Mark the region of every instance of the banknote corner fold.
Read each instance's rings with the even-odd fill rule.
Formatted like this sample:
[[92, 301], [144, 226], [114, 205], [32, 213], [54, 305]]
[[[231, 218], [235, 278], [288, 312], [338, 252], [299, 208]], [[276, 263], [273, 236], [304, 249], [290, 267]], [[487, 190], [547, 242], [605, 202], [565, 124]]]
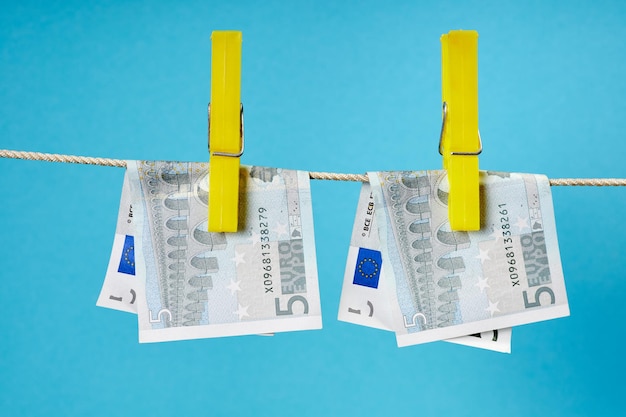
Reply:
[[363, 248], [359, 248], [359, 250], [356, 262], [354, 275], [353, 284], [377, 289], [378, 287], [382, 263], [382, 257], [380, 251]]

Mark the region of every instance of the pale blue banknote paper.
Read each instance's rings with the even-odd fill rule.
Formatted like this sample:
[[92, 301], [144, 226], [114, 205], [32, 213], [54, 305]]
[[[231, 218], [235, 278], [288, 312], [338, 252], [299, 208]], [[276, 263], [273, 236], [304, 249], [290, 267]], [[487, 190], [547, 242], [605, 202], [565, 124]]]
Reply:
[[[135, 273], [135, 264], [134, 239], [135, 232], [133, 220], [133, 210], [131, 202], [131, 192], [127, 173], [125, 172], [121, 195], [115, 236], [105, 278], [97, 303], [101, 307], [137, 314], [137, 288], [146, 284], [138, 279]], [[271, 336], [274, 334], [266, 333], [258, 336]]]
[[133, 214], [129, 182], [127, 174], [125, 174], [121, 196], [115, 235], [111, 254], [104, 282], [96, 304], [101, 307], [137, 314], [137, 287], [144, 284], [138, 280], [135, 271], [134, 233]]
[[452, 232], [449, 227], [447, 201], [448, 183], [445, 171], [371, 172], [369, 177], [375, 202], [382, 256], [388, 262], [384, 272], [391, 276], [393, 321], [399, 347], [466, 335], [567, 316], [569, 311], [558, 245], [550, 187], [547, 178], [539, 175], [481, 172], [481, 230], [476, 232]]
[[314, 237], [310, 189], [308, 173], [298, 171], [242, 166], [240, 181], [240, 224], [238, 233], [209, 233], [207, 229], [208, 163], [197, 163], [127, 161], [130, 180], [135, 228], [136, 275], [146, 282], [137, 295], [140, 342], [150, 342], [315, 329], [322, 327]]
[[[338, 320], [394, 332], [394, 323], [391, 303], [396, 301], [390, 294], [393, 287], [389, 277], [386, 273], [387, 263], [382, 255], [379, 262], [376, 258], [381, 249], [375, 211], [375, 205], [370, 183], [363, 183], [359, 198], [345, 271], [338, 316]], [[446, 340], [450, 342], [507, 353], [511, 352], [511, 328], [500, 329]], [[364, 280], [358, 280], [359, 273], [366, 276]], [[378, 275], [370, 273], [375, 271], [378, 266]], [[369, 257], [370, 250], [375, 254]], [[370, 282], [376, 278], [376, 283]]]

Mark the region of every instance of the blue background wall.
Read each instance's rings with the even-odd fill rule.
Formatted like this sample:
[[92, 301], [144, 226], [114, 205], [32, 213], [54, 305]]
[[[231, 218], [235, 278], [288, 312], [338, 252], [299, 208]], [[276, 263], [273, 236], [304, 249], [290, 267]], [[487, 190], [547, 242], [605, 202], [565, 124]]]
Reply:
[[[210, 36], [212, 30], [243, 30], [242, 100], [246, 110], [246, 152], [242, 163], [308, 170], [363, 173], [368, 170], [433, 169], [442, 165], [436, 149], [441, 122], [440, 35], [452, 29], [476, 29], [479, 33], [480, 126], [485, 149], [480, 159], [482, 169], [544, 173], [551, 177], [625, 177], [626, 5], [619, 1], [525, 2], [336, 2], [150, 2], [146, 1], [34, 2], [4, 3], [0, 10], [0, 148], [134, 159], [206, 160], [206, 107], [210, 94]], [[626, 189], [552, 188], [571, 313], [569, 318], [525, 326], [514, 330], [512, 356], [438, 342], [398, 350], [392, 334], [338, 322], [336, 317], [346, 254], [360, 185], [317, 180], [312, 186], [324, 330], [281, 334], [271, 338], [243, 337], [138, 345], [136, 317], [95, 307], [111, 248], [123, 174], [123, 169], [0, 159], [0, 311], [0, 415], [222, 415], [226, 414], [371, 415], [604, 415], [622, 411], [624, 376], [623, 297], [626, 292], [623, 264]]]

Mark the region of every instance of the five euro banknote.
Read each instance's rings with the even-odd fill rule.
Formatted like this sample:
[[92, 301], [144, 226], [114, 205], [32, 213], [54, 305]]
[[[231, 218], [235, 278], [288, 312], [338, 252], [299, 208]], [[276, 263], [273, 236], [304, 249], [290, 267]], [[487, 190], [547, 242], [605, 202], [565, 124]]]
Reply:
[[[370, 184], [365, 182], [361, 188], [346, 265], [338, 315], [338, 320], [390, 331], [395, 331], [391, 305], [393, 301], [390, 290], [393, 286], [387, 273], [388, 263], [381, 255], [379, 233], [375, 216], [375, 204]], [[511, 352], [511, 328], [506, 328], [445, 340], [450, 342], [507, 353]]]
[[135, 230], [134, 249], [136, 274], [143, 283], [137, 290], [137, 306], [140, 342], [148, 342], [278, 332], [322, 328], [309, 179], [306, 172], [268, 168], [242, 166], [240, 174], [240, 224], [238, 233], [208, 233], [207, 221], [208, 205], [208, 163], [127, 161]]
[[[385, 274], [389, 275], [393, 328], [396, 332], [398, 345], [404, 346], [451, 338], [566, 316], [569, 311], [559, 251], [549, 182], [545, 176], [509, 173], [481, 172], [481, 229], [475, 232], [455, 231], [450, 229], [447, 204], [449, 187], [445, 171], [371, 172], [369, 176], [376, 208], [375, 214], [380, 241], [381, 257], [386, 263]], [[363, 269], [367, 280], [376, 277], [372, 273], [374, 254], [364, 257]]]

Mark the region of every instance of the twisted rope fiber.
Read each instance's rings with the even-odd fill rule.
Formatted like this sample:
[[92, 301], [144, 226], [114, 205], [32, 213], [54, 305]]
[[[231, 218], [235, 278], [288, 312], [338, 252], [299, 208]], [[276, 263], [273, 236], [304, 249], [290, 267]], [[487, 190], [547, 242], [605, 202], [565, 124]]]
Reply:
[[[24, 151], [4, 150], [0, 150], [0, 157], [5, 158], [67, 163], [117, 167], [126, 167], [126, 161], [118, 159], [78, 156]], [[555, 186], [626, 186], [626, 179], [612, 178], [599, 178], [595, 179], [581, 178], [563, 178], [559, 179], [550, 179], [550, 185]], [[319, 172], [309, 172], [310, 179], [362, 182], [368, 182], [368, 178], [366, 174], [350, 174]]]
[[67, 155], [35, 152], [4, 150], [0, 150], [0, 157], [6, 158], [32, 160], [54, 162], [69, 163], [93, 165], [119, 167], [126, 167], [126, 161], [124, 160], [104, 158]]

